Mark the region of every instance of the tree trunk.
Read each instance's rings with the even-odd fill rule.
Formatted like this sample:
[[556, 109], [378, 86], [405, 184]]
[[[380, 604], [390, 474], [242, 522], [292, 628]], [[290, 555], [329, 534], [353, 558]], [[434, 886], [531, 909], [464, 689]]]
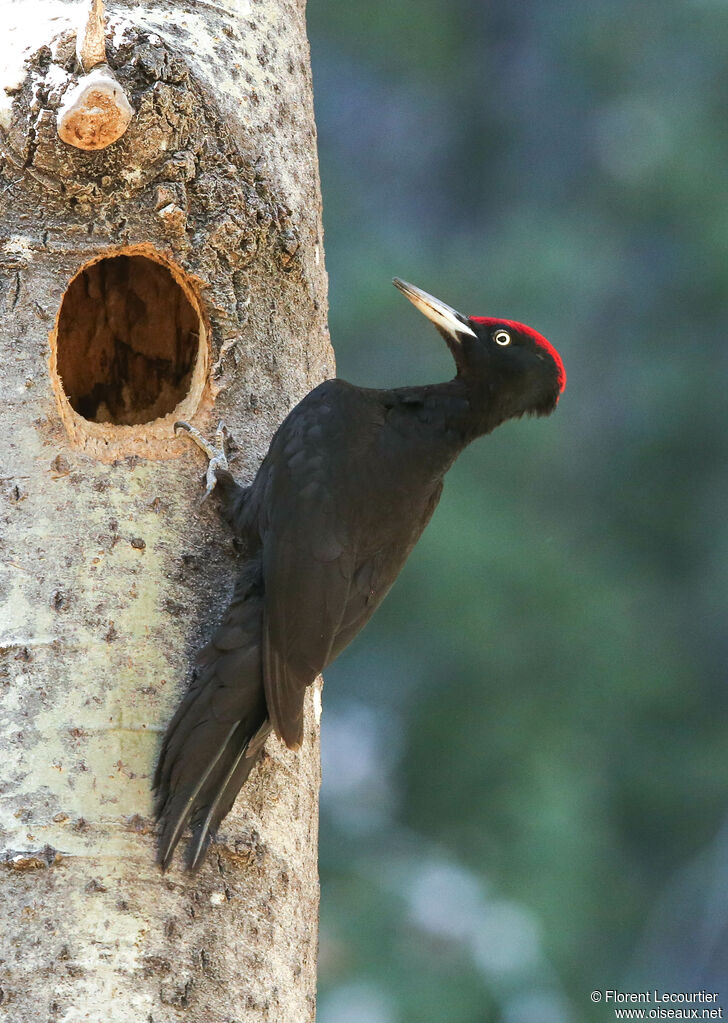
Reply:
[[239, 479], [251, 478], [281, 417], [314, 385], [334, 371], [325, 325], [326, 306], [315, 139], [303, 0], [113, 3], [106, 10], [106, 94], [132, 106], [112, 145], [98, 128], [99, 100], [88, 102], [80, 128], [70, 94], [95, 60], [76, 53], [77, 4], [0, 0], [7, 64], [0, 82], [0, 599], [0, 935], [0, 1011], [15, 1023], [109, 1021], [304, 1021], [314, 1019], [318, 889], [316, 872], [319, 725], [310, 700], [305, 747], [293, 755], [273, 738], [197, 875], [157, 868], [150, 782], [162, 732], [189, 680], [192, 659], [218, 622], [231, 591], [237, 555], [211, 501], [199, 508], [204, 460], [188, 439], [174, 437], [174, 420], [189, 417], [209, 436], [222, 418], [232, 434], [232, 467]]

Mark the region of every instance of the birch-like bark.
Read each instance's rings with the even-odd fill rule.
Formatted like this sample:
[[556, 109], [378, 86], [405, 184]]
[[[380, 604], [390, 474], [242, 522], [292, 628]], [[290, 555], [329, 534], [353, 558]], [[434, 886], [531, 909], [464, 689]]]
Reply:
[[[189, 680], [193, 654], [211, 633], [231, 592], [237, 554], [211, 503], [199, 509], [203, 457], [187, 440], [174, 438], [172, 423], [182, 413], [210, 435], [222, 417], [234, 438], [232, 467], [240, 479], [251, 478], [279, 421], [310, 387], [334, 373], [328, 338], [316, 152], [303, 0], [148, 1], [106, 4], [106, 57], [135, 112], [123, 137], [102, 151], [86, 152], [59, 140], [56, 120], [65, 95], [83, 73], [76, 60], [76, 27], [84, 6], [51, 0], [0, 0], [4, 63], [0, 76], [0, 821], [0, 1016], [19, 1022], [165, 1023], [172, 1020], [301, 1023], [314, 1017], [318, 890], [317, 870], [318, 723], [310, 702], [305, 747], [293, 755], [273, 739], [196, 877], [175, 868], [163, 876], [155, 863], [150, 780], [163, 730]], [[129, 379], [88, 388], [122, 347]], [[170, 383], [164, 374], [176, 357], [182, 367]], [[182, 354], [156, 351], [179, 342]]]

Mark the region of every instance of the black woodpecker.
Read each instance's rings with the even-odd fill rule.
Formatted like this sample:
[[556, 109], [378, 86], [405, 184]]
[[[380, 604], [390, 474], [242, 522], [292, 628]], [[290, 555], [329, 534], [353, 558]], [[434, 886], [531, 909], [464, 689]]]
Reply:
[[165, 870], [187, 825], [193, 833], [186, 864], [195, 870], [220, 821], [226, 816], [273, 730], [294, 751], [302, 744], [304, 691], [365, 626], [393, 584], [439, 501], [445, 474], [466, 445], [510, 419], [528, 414], [546, 416], [554, 410], [567, 381], [562, 360], [552, 345], [532, 329], [514, 321], [465, 316], [420, 289], [395, 278], [394, 284], [438, 329], [454, 357], [457, 373], [448, 383], [380, 390], [358, 387], [334, 378], [313, 389], [282, 422], [250, 487], [237, 484], [228, 470], [219, 429], [216, 449], [186, 423], [179, 423], [209, 456], [208, 491], [216, 487], [224, 517], [243, 543], [247, 556], [223, 622], [198, 656], [194, 680], [167, 729], [155, 774], [156, 810], [160, 824], [159, 861]]

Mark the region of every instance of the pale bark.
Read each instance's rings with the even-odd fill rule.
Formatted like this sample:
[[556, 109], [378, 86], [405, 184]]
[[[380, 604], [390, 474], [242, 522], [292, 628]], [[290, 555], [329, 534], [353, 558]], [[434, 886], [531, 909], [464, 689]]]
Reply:
[[[166, 1023], [172, 1020], [302, 1023], [314, 1017], [317, 910], [318, 723], [310, 705], [305, 745], [296, 755], [273, 739], [196, 877], [174, 867], [165, 877], [155, 865], [150, 781], [162, 732], [190, 676], [191, 658], [220, 618], [234, 578], [236, 554], [211, 502], [200, 510], [202, 455], [171, 429], [180, 410], [210, 435], [221, 417], [235, 438], [232, 467], [240, 479], [251, 478], [280, 419], [309, 388], [334, 372], [327, 334], [317, 166], [303, 0], [107, 3], [107, 58], [135, 111], [122, 139], [98, 153], [72, 149], [57, 137], [56, 112], [74, 81], [76, 6], [54, 0], [0, 0], [9, 58], [0, 74], [0, 602], [0, 1016], [16, 1022]], [[202, 320], [185, 398], [149, 424], [88, 422], [65, 399], [56, 346], [75, 334], [101, 337], [92, 302], [67, 325], [58, 319], [65, 288], [86, 263], [121, 252], [150, 256], [170, 269]]]

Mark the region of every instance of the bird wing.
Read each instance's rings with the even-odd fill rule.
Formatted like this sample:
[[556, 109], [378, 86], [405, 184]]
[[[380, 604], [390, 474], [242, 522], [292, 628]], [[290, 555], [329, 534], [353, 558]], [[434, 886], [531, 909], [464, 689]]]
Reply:
[[263, 670], [266, 699], [273, 728], [289, 747], [298, 748], [302, 742], [304, 690], [330, 661], [333, 644], [345, 612], [356, 561], [356, 542], [344, 511], [348, 496], [342, 489], [336, 463], [341, 454], [341, 433], [337, 431], [334, 411], [327, 420], [331, 382], [316, 391], [294, 411], [274, 439], [268, 456], [263, 543], [264, 609], [263, 636]]
[[265, 588], [265, 607], [263, 629], [263, 649], [264, 683], [270, 718], [277, 733], [292, 748], [299, 748], [302, 739], [304, 691], [329, 662], [332, 646], [345, 610], [353, 572], [354, 552], [340, 532], [332, 500], [318, 483], [310, 482], [297, 494], [294, 506], [288, 505], [289, 517], [265, 539], [263, 559]]

